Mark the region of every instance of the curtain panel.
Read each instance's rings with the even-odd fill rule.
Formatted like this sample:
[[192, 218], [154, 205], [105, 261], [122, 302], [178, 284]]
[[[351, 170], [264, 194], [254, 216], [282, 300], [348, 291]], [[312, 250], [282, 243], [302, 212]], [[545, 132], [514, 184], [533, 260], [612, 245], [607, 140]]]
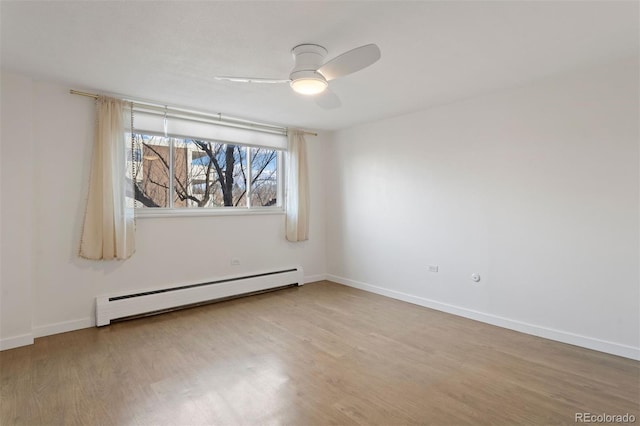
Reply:
[[308, 240], [309, 226], [309, 216], [310, 204], [307, 161], [306, 142], [304, 138], [304, 132], [297, 130], [289, 130], [288, 135], [287, 168], [287, 195], [285, 201], [286, 225], [286, 239], [292, 242], [296, 242]]
[[79, 253], [80, 257], [93, 260], [128, 259], [135, 252], [135, 229], [134, 206], [131, 197], [133, 193], [132, 180], [127, 177], [127, 150], [128, 136], [131, 132], [132, 112], [130, 103], [120, 100], [102, 96], [96, 100], [97, 116], [89, 188]]

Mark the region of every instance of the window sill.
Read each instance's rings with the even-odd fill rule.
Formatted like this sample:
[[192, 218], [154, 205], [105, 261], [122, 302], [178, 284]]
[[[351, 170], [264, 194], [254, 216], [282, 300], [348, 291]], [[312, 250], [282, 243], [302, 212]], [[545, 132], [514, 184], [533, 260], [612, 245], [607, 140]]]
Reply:
[[164, 208], [142, 208], [136, 210], [135, 214], [138, 219], [156, 218], [173, 217], [192, 217], [215, 216], [272, 215], [285, 215], [284, 208], [277, 208], [258, 208], [254, 209], [240, 208], [193, 208], [189, 209], [185, 208], [176, 209]]

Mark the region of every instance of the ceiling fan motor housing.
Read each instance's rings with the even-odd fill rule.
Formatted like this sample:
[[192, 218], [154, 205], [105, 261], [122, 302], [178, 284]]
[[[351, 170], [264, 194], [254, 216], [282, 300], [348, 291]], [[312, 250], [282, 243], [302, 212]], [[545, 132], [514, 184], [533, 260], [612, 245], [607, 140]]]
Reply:
[[292, 49], [295, 65], [290, 75], [291, 84], [293, 87], [296, 80], [302, 80], [300, 79], [311, 80], [316, 80], [321, 84], [327, 85], [328, 84], [324, 76], [317, 71], [321, 67], [328, 52], [324, 47], [313, 44], [301, 44]]
[[292, 73], [299, 71], [306, 71], [308, 70], [315, 71], [321, 67], [328, 52], [324, 47], [314, 44], [302, 44], [293, 48], [292, 51], [295, 65]]

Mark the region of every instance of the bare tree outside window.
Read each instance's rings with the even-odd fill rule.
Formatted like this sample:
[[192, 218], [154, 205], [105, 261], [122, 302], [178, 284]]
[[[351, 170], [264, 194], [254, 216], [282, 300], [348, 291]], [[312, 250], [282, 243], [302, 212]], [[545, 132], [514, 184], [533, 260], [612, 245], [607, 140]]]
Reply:
[[277, 204], [277, 152], [274, 150], [270, 150], [262, 148], [250, 148], [252, 177], [251, 182], [251, 198], [250, 202], [252, 206], [271, 206]]
[[[168, 138], [139, 134], [134, 134], [135, 151], [132, 158], [135, 163], [135, 194], [137, 202], [146, 208], [163, 207], [186, 208], [219, 207], [247, 207], [247, 194], [250, 194], [249, 206], [254, 207], [273, 206], [277, 205], [278, 183], [278, 151], [267, 148], [255, 148], [195, 139]], [[173, 148], [173, 159], [169, 156]], [[173, 172], [169, 171], [173, 161]], [[171, 183], [173, 183], [173, 194], [171, 194]]]

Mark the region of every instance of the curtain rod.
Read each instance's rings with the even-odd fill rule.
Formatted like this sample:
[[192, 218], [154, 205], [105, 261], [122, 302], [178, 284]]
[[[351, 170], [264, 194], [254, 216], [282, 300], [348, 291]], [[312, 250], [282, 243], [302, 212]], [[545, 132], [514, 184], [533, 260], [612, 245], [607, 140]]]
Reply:
[[[124, 99], [133, 103], [133, 105], [147, 109], [162, 111], [168, 111], [168, 110], [187, 113], [195, 114], [200, 116], [207, 117], [236, 124], [254, 126], [272, 130], [280, 130], [286, 133], [288, 129], [283, 127], [269, 124], [261, 123], [243, 119], [228, 117], [223, 118], [222, 114], [214, 114], [198, 112], [174, 107], [168, 107], [164, 105], [148, 102], [137, 101], [129, 99]], [[88, 97], [96, 99], [101, 95], [70, 89], [70, 94]], [[304, 130], [302, 132], [307, 135], [316, 136], [318, 135], [318, 133]]]

